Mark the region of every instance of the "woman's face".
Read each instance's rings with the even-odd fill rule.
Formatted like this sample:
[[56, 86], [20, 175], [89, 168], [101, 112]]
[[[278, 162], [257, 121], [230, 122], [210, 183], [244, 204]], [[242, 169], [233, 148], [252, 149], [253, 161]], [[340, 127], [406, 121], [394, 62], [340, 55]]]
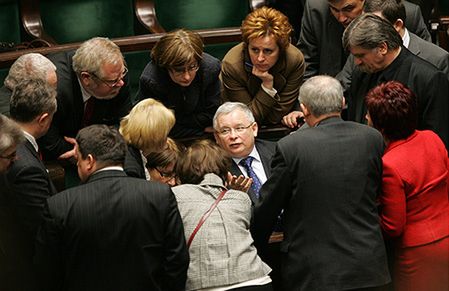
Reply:
[[275, 65], [279, 58], [280, 53], [280, 49], [276, 42], [275, 36], [270, 35], [268, 36], [264, 36], [252, 39], [249, 40], [248, 47], [248, 52], [252, 63], [259, 71], [265, 72], [272, 68]]
[[148, 169], [152, 181], [158, 181], [169, 185], [173, 187], [177, 184], [176, 181], [176, 175], [174, 171], [175, 163], [174, 162], [170, 163], [165, 167], [158, 167], [150, 169]]
[[195, 61], [193, 61], [184, 66], [177, 67], [173, 67], [168, 69], [169, 75], [173, 82], [183, 87], [188, 87], [196, 77], [196, 74], [199, 68], [199, 63]]

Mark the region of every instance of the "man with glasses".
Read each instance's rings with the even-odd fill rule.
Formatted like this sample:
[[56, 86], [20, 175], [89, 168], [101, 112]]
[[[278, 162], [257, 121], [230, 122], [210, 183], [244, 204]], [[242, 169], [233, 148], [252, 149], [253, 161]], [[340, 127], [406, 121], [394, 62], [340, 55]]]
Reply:
[[261, 186], [271, 174], [270, 163], [275, 151], [275, 143], [273, 142], [256, 139], [258, 131], [258, 126], [252, 112], [247, 105], [239, 102], [226, 102], [218, 108], [216, 113], [213, 119], [214, 133], [216, 141], [232, 158], [233, 162], [230, 171], [236, 178], [241, 175], [253, 178], [253, 183], [248, 193], [254, 205], [260, 199], [259, 192]]
[[75, 153], [74, 146], [74, 138], [79, 130], [84, 127], [93, 124], [118, 125], [121, 118], [129, 112], [131, 105], [127, 77], [128, 70], [123, 57], [118, 46], [107, 38], [95, 37], [84, 42], [76, 51], [64, 52], [50, 55], [49, 59], [56, 65], [58, 81], [57, 88], [58, 109], [47, 135], [40, 139], [39, 144], [43, 147], [45, 159], [73, 159]]

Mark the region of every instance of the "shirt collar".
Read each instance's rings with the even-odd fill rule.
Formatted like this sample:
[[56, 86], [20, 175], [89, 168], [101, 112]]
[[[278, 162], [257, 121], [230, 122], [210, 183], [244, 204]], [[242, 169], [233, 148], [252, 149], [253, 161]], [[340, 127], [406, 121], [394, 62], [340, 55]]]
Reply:
[[100, 169], [96, 171], [95, 172], [95, 173], [99, 173], [100, 172], [109, 170], [124, 171], [123, 167], [119, 166], [107, 166], [109, 167], [105, 167]]
[[405, 28], [404, 36], [402, 38], [404, 47], [408, 48], [410, 43], [410, 35], [407, 29]]
[[81, 83], [81, 82], [79, 78], [76, 79], [78, 79], [78, 83], [79, 83], [83, 99], [83, 102], [86, 102], [91, 96], [92, 95], [88, 93], [84, 88]]
[[[252, 150], [250, 154], [247, 156], [250, 156], [254, 158], [254, 160], [261, 162], [260, 156], [255, 146], [256, 145], [254, 145]], [[242, 159], [247, 158], [245, 157], [243, 158], [233, 158], [234, 162], [238, 165], [239, 165], [239, 163]]]
[[27, 132], [23, 130], [24, 135], [27, 140], [31, 143], [36, 151], [37, 153], [39, 149], [39, 148], [35, 138], [33, 137], [35, 136], [33, 136]]

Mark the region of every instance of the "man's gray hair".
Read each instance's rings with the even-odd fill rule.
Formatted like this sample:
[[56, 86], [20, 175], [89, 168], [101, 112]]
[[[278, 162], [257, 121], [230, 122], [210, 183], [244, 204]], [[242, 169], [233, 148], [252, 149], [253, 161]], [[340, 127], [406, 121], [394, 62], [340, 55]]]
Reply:
[[26, 79], [38, 79], [47, 82], [48, 77], [48, 73], [52, 71], [56, 71], [56, 66], [48, 59], [42, 55], [38, 53], [29, 53], [21, 56], [13, 63], [6, 78], [5, 77], [4, 83], [5, 87], [11, 90], [13, 90], [18, 83]]
[[16, 86], [12, 93], [10, 103], [10, 114], [12, 119], [18, 122], [28, 123], [34, 120], [38, 116], [44, 113], [54, 114], [57, 110], [56, 89], [46, 82], [39, 80], [28, 79], [21, 82]]
[[73, 57], [72, 62], [73, 69], [78, 75], [82, 72], [87, 72], [96, 74], [100, 78], [104, 77], [104, 72], [102, 72], [102, 66], [105, 64], [116, 64], [121, 61], [124, 63], [124, 58], [118, 46], [108, 38], [100, 37], [94, 37], [82, 43], [82, 44], [76, 51]]
[[344, 48], [348, 49], [351, 47], [360, 47], [364, 49], [373, 49], [378, 47], [385, 42], [389, 50], [399, 48], [403, 42], [401, 37], [392, 25], [386, 20], [372, 13], [365, 13], [353, 20], [345, 30], [342, 39]]
[[22, 131], [16, 123], [0, 113], [0, 155], [3, 155], [5, 151], [11, 147], [19, 144], [24, 141], [24, 136]]
[[308, 108], [311, 114], [317, 117], [331, 113], [340, 113], [343, 105], [343, 89], [339, 81], [332, 77], [324, 75], [315, 76], [305, 81], [300, 88], [299, 97], [301, 103]]
[[252, 112], [248, 106], [243, 103], [239, 102], [226, 102], [220, 106], [217, 110], [213, 118], [213, 126], [215, 130], [218, 130], [217, 126], [217, 120], [221, 114], [222, 115], [228, 114], [236, 110], [241, 110], [246, 116], [249, 122], [253, 123], [255, 120], [254, 116]]

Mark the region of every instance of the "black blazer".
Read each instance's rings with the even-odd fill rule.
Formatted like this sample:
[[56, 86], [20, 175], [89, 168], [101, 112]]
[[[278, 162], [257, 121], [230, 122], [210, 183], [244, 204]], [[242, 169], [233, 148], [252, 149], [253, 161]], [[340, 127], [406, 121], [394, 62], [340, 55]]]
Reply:
[[38, 234], [36, 246], [36, 263], [42, 273], [38, 277], [43, 278], [44, 290], [184, 290], [189, 262], [189, 258], [184, 236], [184, 230], [174, 195], [169, 186], [161, 183], [147, 181], [127, 176], [123, 171], [107, 170], [92, 174], [85, 184], [68, 189], [49, 199], [45, 209], [45, 219]]
[[[272, 158], [275, 152], [275, 144], [274, 142], [258, 139], [255, 140], [255, 146], [260, 156], [265, 173], [268, 179], [271, 174], [271, 170], [270, 166], [271, 164]], [[243, 174], [237, 164], [232, 160], [231, 171], [230, 169], [231, 174], [238, 176]], [[253, 205], [258, 201], [252, 188], [249, 188], [248, 194], [250, 197]]]
[[[75, 137], [77, 133], [82, 127], [82, 120], [84, 112], [84, 104], [80, 85], [77, 77], [72, 67], [72, 59], [75, 52], [70, 51], [49, 55], [48, 58], [55, 64], [58, 81], [57, 86], [57, 100], [58, 106], [48, 133], [38, 141], [44, 152], [46, 158], [55, 159], [60, 155], [72, 149], [73, 145], [69, 144], [64, 140], [63, 136]], [[128, 81], [125, 77], [125, 84], [121, 89], [118, 95], [112, 99], [106, 100], [95, 99], [94, 110], [90, 124], [95, 124], [118, 125], [122, 117], [129, 113], [131, 106], [131, 101], [129, 93]]]
[[128, 150], [125, 157], [124, 166], [124, 170], [127, 175], [133, 177], [139, 178], [146, 179], [144, 167], [143, 162], [141, 155], [140, 150], [135, 147], [131, 145], [128, 145]]
[[284, 209], [283, 218], [284, 240], [281, 244], [282, 260], [282, 283], [285, 290], [347, 290], [384, 285], [390, 281], [387, 265], [386, 254], [378, 217], [376, 200], [380, 190], [382, 170], [383, 138], [379, 132], [365, 125], [344, 121], [336, 116], [322, 121], [317, 127], [300, 130], [280, 140], [277, 144], [276, 152], [273, 158], [271, 176], [261, 188], [261, 201], [255, 206], [253, 220], [251, 226], [256, 248], [264, 249], [281, 209]]
[[27, 239], [28, 249], [33, 251], [34, 247], [34, 240], [39, 226], [42, 221], [42, 214], [45, 200], [57, 192], [48, 174], [46, 167], [40, 159], [38, 154], [30, 142], [27, 139], [24, 143], [17, 146], [17, 155], [18, 157], [6, 174], [6, 182], [9, 190], [6, 194], [6, 198], [16, 214], [18, 221], [26, 235]]

